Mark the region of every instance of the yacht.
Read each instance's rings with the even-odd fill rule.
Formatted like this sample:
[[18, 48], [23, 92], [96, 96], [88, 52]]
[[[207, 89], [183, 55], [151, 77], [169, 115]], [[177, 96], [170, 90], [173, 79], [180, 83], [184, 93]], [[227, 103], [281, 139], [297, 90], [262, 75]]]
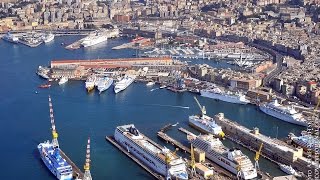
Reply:
[[19, 38], [9, 32], [7, 34], [2, 37], [2, 39], [3, 39], [9, 42], [14, 43], [19, 43]]
[[43, 37], [43, 41], [46, 43], [48, 43], [54, 40], [55, 36], [51, 33], [48, 34]]

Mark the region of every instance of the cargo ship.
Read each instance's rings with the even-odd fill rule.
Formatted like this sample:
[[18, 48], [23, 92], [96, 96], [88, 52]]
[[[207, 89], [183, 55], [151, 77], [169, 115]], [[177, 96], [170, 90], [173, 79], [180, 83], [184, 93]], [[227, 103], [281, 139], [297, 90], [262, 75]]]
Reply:
[[260, 110], [265, 113], [269, 115], [279, 119], [290, 123], [299, 125], [304, 126], [308, 126], [308, 124], [306, 120], [304, 119], [302, 114], [297, 112], [293, 107], [289, 106], [285, 106], [281, 104], [279, 104], [277, 100], [274, 100], [273, 102], [261, 104], [259, 107]]
[[125, 76], [125, 77], [115, 84], [114, 91], [115, 93], [119, 93], [119, 92], [124, 90], [130, 85], [134, 82], [135, 76]]
[[211, 135], [200, 135], [198, 136], [190, 136], [190, 140], [192, 145], [196, 148], [197, 148], [205, 152], [207, 158], [216, 163], [222, 167], [236, 175], [240, 172], [241, 179], [252, 179], [257, 178], [257, 171], [250, 159], [245, 155], [238, 149], [229, 149], [223, 145], [221, 141], [217, 138], [215, 138]]
[[227, 91], [223, 91], [219, 88], [216, 87], [216, 88], [200, 90], [200, 92], [201, 96], [210, 98], [223, 101], [226, 102], [240, 104], [248, 104], [250, 101], [247, 99], [246, 99], [245, 95], [242, 94], [238, 92], [234, 93], [234, 92]]
[[168, 178], [173, 179], [186, 180], [188, 179], [187, 166], [185, 161], [180, 157], [166, 148], [164, 148], [154, 142], [138, 131], [133, 124], [118, 126], [115, 131], [114, 136], [115, 140], [122, 146], [130, 153], [155, 172], [164, 176], [168, 179]]

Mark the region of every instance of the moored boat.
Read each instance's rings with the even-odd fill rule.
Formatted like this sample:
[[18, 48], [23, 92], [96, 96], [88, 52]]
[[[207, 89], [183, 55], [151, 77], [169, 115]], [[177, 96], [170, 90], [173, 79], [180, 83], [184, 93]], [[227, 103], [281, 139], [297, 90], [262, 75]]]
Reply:
[[99, 90], [99, 93], [101, 93], [106, 90], [110, 88], [109, 87], [113, 84], [113, 79], [108, 77], [103, 77], [105, 78], [101, 79], [97, 85], [97, 89]]
[[135, 76], [125, 76], [125, 77], [115, 84], [114, 91], [115, 93], [119, 93], [119, 92], [124, 90], [130, 85], [134, 82], [135, 78]]
[[139, 131], [137, 129], [133, 124], [118, 126], [115, 131], [114, 136], [115, 140], [122, 146], [131, 154], [144, 164], [157, 173], [162, 175], [166, 177], [166, 179], [170, 178], [171, 179], [187, 180], [188, 178], [186, 163], [183, 159], [168, 149], [164, 147], [164, 148], [147, 137]]
[[94, 89], [96, 80], [97, 80], [97, 77], [95, 75], [92, 75], [88, 76], [88, 77], [85, 83], [85, 86], [88, 92], [92, 91]]
[[68, 83], [68, 78], [66, 77], [62, 77], [59, 82], [58, 84], [61, 85], [66, 83], [67, 81]]
[[290, 175], [292, 175], [298, 177], [300, 176], [294, 168], [291, 167], [293, 166], [289, 166], [284, 164], [279, 163], [279, 166], [282, 171]]

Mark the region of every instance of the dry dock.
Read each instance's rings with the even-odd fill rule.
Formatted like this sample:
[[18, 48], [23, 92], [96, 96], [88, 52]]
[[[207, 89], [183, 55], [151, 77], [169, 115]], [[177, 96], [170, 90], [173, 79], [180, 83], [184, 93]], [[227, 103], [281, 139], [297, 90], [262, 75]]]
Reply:
[[[159, 137], [168, 143], [171, 143], [172, 145], [177, 147], [184, 152], [188, 152], [190, 155], [190, 149], [187, 147], [183, 145], [179, 142], [169, 136], [162, 131], [161, 130], [156, 134], [158, 134], [158, 138]], [[215, 171], [220, 175], [219, 179], [237, 179], [236, 176], [235, 176], [228, 171], [224, 169], [218, 165], [211, 161], [207, 159], [207, 163], [208, 161], [214, 167], [214, 171]]]
[[237, 123], [225, 118], [223, 113], [218, 113], [214, 118], [217, 124], [221, 126], [226, 135], [226, 137], [235, 142], [255, 152], [263, 142], [263, 146], [261, 156], [262, 156], [274, 162], [279, 163], [290, 165], [297, 170], [302, 172], [305, 174], [310, 174], [310, 176], [314, 176], [313, 171], [319, 168], [319, 164], [313, 162], [309, 159], [303, 157], [303, 148], [294, 148], [290, 146], [284, 142], [277, 139], [271, 138], [259, 133], [259, 129], [256, 128], [252, 130], [246, 128]]
[[148, 172], [154, 177], [157, 179], [162, 180], [164, 180], [164, 177], [156, 173], [146, 166], [131, 154], [124, 149], [123, 147], [118, 144], [112, 136], [106, 136], [106, 140], [108, 141], [120, 150], [134, 161], [138, 164], [144, 169]]
[[82, 179], [84, 174], [81, 171], [69, 157], [60, 149], [59, 148], [60, 154], [68, 163], [69, 164], [72, 166], [73, 173], [73, 177], [77, 177], [78, 179]]

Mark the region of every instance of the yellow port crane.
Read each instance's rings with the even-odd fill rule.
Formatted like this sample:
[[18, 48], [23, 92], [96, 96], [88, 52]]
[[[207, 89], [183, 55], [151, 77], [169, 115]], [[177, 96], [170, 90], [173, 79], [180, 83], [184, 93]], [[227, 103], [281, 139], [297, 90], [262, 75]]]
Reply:
[[258, 170], [260, 170], [259, 163], [258, 163], [262, 149], [263, 145], [263, 143], [261, 143], [259, 149], [256, 153], [254, 160], [255, 160], [255, 168]]
[[[170, 154], [170, 152], [166, 152], [168, 153], [165, 153], [165, 160], [167, 169], [167, 173], [166, 178], [167, 180], [171, 179], [171, 177], [169, 171], [169, 167], [171, 160], [171, 158], [169, 154]], [[180, 148], [176, 148], [174, 152], [172, 152], [172, 156], [174, 156], [179, 149]]]
[[242, 179], [241, 176], [241, 161], [239, 161], [239, 163], [237, 167], [237, 178], [238, 180]]
[[190, 165], [191, 169], [191, 173], [192, 175], [196, 175], [195, 164], [196, 164], [195, 161], [194, 153], [194, 149], [191, 143], [191, 150], [190, 148], [191, 153], [190, 151], [191, 157]]

